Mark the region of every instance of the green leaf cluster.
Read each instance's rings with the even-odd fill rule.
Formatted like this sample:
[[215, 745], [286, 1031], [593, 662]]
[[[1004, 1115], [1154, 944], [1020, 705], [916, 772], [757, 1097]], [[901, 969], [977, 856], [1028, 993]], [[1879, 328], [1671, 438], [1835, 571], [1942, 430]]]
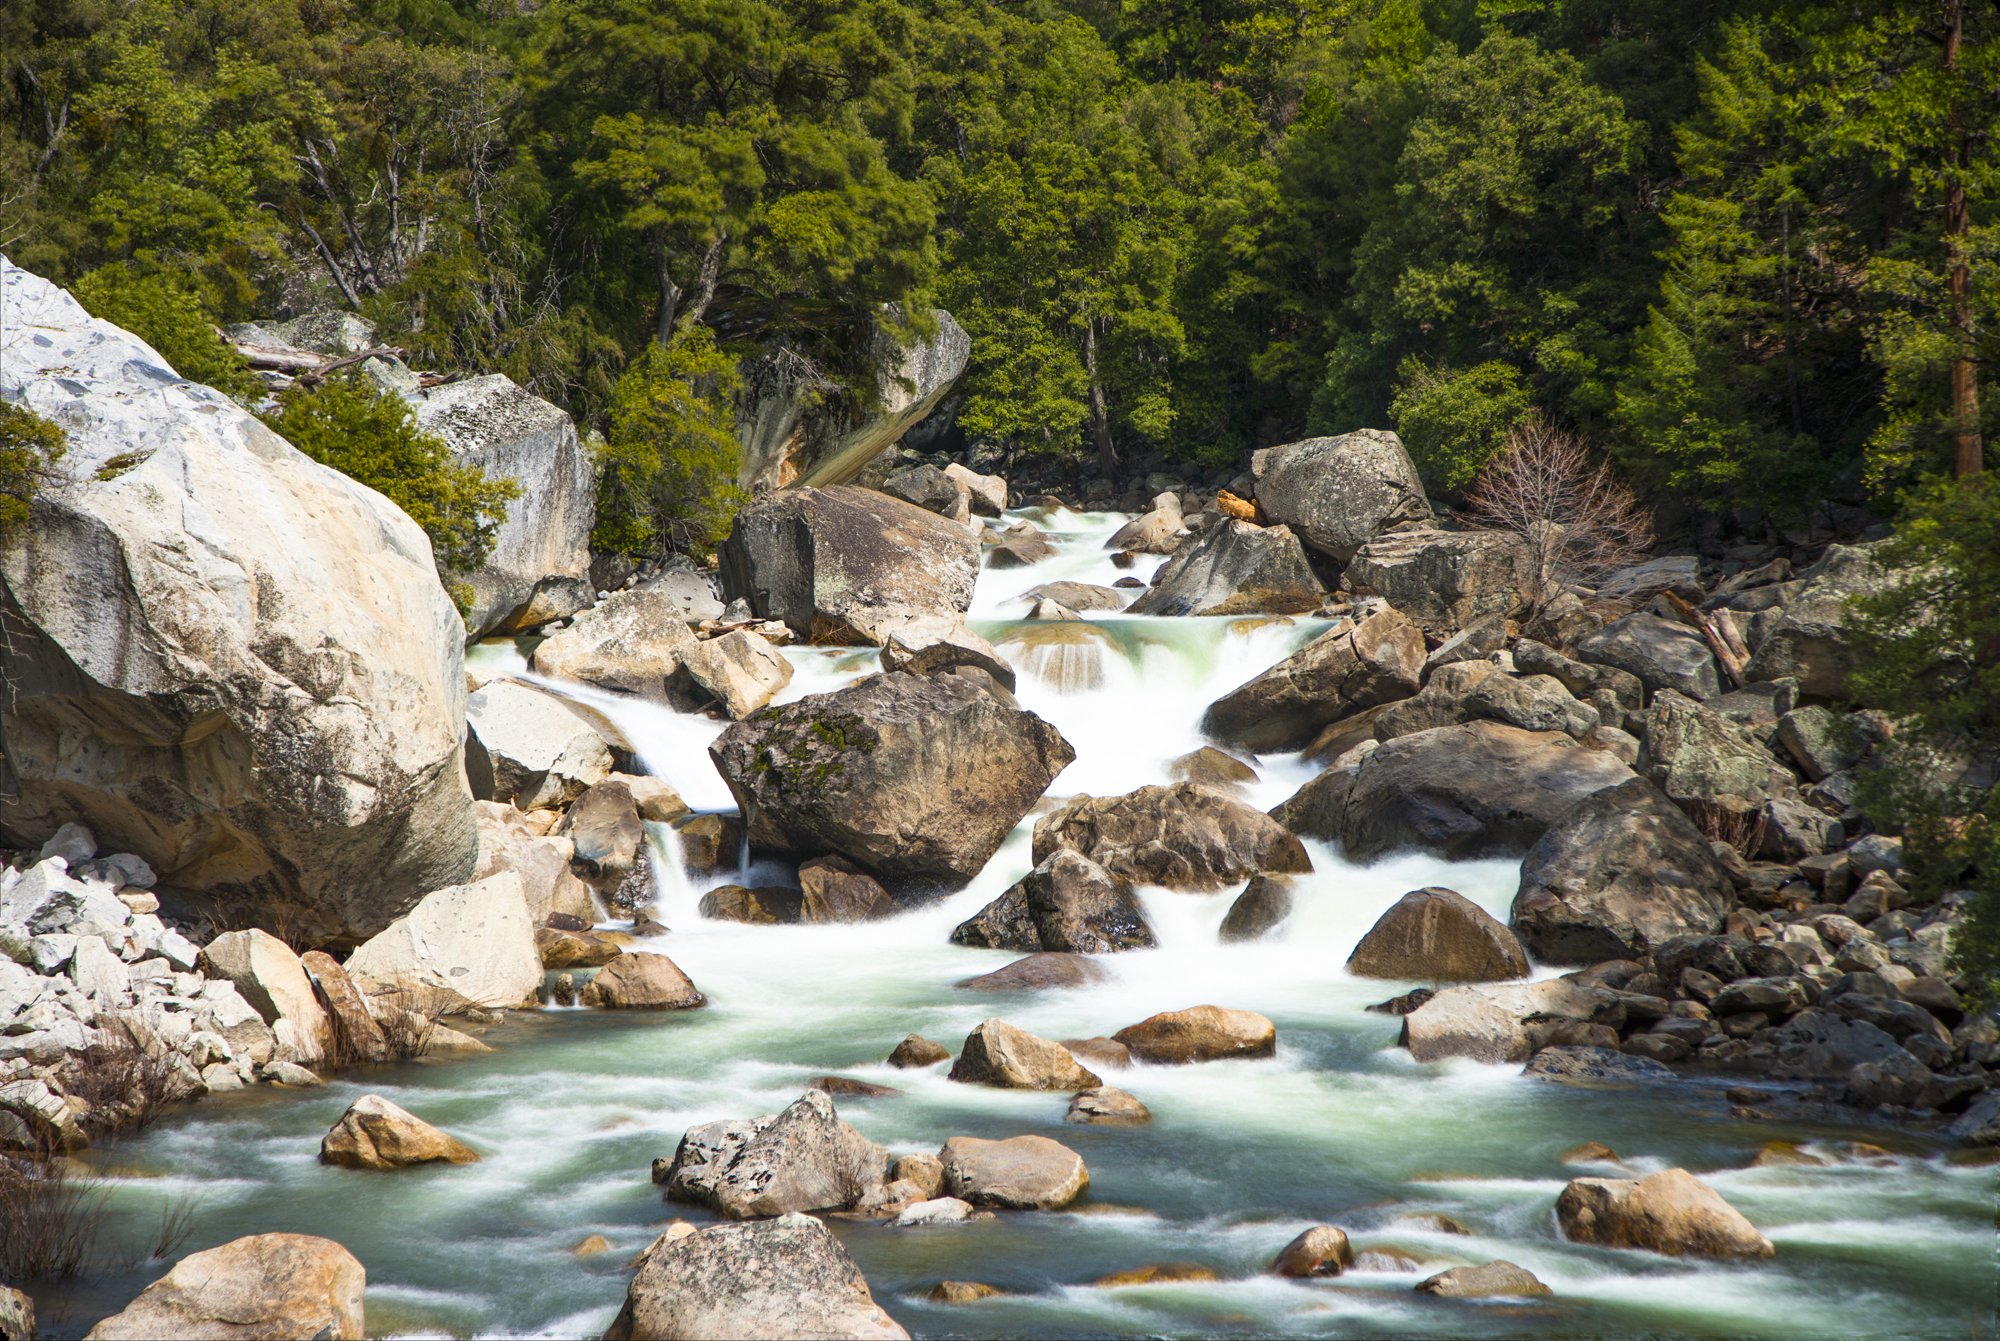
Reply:
[[735, 482], [737, 455], [733, 429], [733, 396], [738, 386], [735, 358], [718, 348], [710, 330], [693, 326], [664, 344], [653, 344], [632, 363], [617, 384], [609, 407], [610, 432], [600, 455], [605, 464], [592, 547], [604, 552], [645, 553], [664, 544], [699, 555], [725, 534], [743, 497]]
[[170, 272], [141, 277], [132, 266], [115, 262], [84, 275], [75, 286], [74, 295], [92, 315], [134, 333], [164, 357], [171, 368], [188, 380], [215, 388], [245, 403], [262, 394], [262, 385], [218, 333], [199, 295], [186, 289]]
[[12, 529], [27, 519], [36, 496], [56, 479], [56, 468], [67, 450], [67, 437], [61, 426], [22, 406], [0, 400], [0, 534]]

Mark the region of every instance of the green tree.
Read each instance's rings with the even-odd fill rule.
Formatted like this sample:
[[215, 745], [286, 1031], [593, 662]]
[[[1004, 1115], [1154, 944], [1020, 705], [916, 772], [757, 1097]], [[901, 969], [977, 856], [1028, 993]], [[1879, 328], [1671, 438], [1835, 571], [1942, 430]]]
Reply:
[[698, 554], [725, 534], [743, 497], [735, 482], [737, 448], [733, 433], [733, 397], [738, 385], [735, 360], [717, 347], [709, 329], [697, 326], [684, 329], [665, 344], [652, 343], [635, 359], [618, 382], [609, 410], [611, 428], [602, 455], [605, 462], [592, 545], [601, 551], [632, 553], [671, 548]]
[[26, 520], [35, 497], [58, 478], [56, 469], [67, 448], [66, 436], [61, 427], [24, 407], [0, 400], [0, 534]]
[[404, 510], [429, 535], [440, 577], [462, 611], [470, 606], [471, 588], [451, 574], [476, 569], [487, 557], [509, 502], [521, 495], [516, 479], [490, 479], [477, 467], [455, 463], [444, 440], [420, 430], [408, 404], [353, 378], [336, 376], [315, 390], [298, 384], [281, 393], [264, 422], [307, 456], [377, 490]]
[[243, 361], [219, 335], [202, 301], [170, 273], [140, 274], [135, 266], [115, 262], [84, 275], [75, 285], [75, 296], [92, 315], [132, 332], [160, 353], [182, 378], [213, 387], [244, 403], [262, 395], [262, 383], [248, 371]]

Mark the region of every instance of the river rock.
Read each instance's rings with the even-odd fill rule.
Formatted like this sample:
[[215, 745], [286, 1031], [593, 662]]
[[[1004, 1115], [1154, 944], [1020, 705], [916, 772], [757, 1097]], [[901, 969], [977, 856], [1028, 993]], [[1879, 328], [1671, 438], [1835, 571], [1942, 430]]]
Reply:
[[625, 783], [609, 778], [588, 788], [566, 812], [557, 832], [571, 840], [573, 847], [571, 870], [607, 899], [631, 874], [644, 857], [646, 835], [632, 791]]
[[1722, 691], [1717, 665], [1704, 637], [1688, 625], [1637, 612], [1618, 619], [1578, 645], [1577, 658], [1585, 663], [1612, 667], [1637, 677], [1649, 693], [1668, 688], [1698, 701], [1719, 697]]
[[379, 1096], [369, 1094], [353, 1102], [322, 1140], [319, 1162], [348, 1168], [389, 1169], [438, 1162], [461, 1164], [477, 1163], [480, 1157], [462, 1142]]
[[1675, 1073], [1654, 1059], [1591, 1046], [1557, 1046], [1541, 1049], [1529, 1060], [1522, 1074], [1534, 1079], [1581, 1088], [1622, 1088], [1671, 1080]]
[[668, 686], [697, 642], [688, 629], [682, 602], [671, 588], [661, 585], [616, 592], [593, 608], [577, 615], [570, 625], [538, 644], [530, 665], [538, 675], [586, 683], [605, 690], [658, 702], [668, 701]]
[[[1502, 674], [1491, 660], [1453, 663], [1433, 669], [1420, 693], [1374, 710], [1369, 731], [1346, 736], [1350, 748], [1368, 737], [1385, 742], [1422, 731], [1478, 720], [1483, 714], [1474, 711], [1469, 696], [1486, 681]], [[1326, 753], [1337, 736], [1332, 734], [1342, 723], [1337, 723], [1314, 742], [1312, 757], [1338, 763], [1338, 757]]]
[[471, 587], [474, 601], [465, 619], [469, 637], [522, 632], [592, 605], [590, 536], [595, 520], [598, 467], [567, 413], [497, 373], [447, 383], [408, 395], [419, 427], [444, 439], [457, 465], [477, 467], [491, 479], [514, 479], [522, 487], [493, 536], [490, 552], [477, 569], [453, 575]]
[[1007, 480], [997, 474], [982, 475], [957, 462], [945, 466], [943, 473], [965, 492], [971, 513], [976, 516], [999, 517], [1005, 511], [1009, 492]]
[[426, 895], [410, 912], [354, 952], [344, 966], [349, 976], [371, 992], [379, 988], [443, 991], [476, 1005], [512, 1008], [531, 995], [544, 979], [520, 878], [510, 870], [467, 885], [455, 886]]
[[614, 941], [588, 932], [542, 927], [536, 930], [535, 937], [538, 956], [543, 969], [551, 971], [600, 967], [622, 953], [622, 947]]
[[1084, 954], [1055, 952], [1046, 952], [1029, 955], [991, 972], [962, 980], [954, 984], [955, 989], [974, 991], [1023, 991], [1081, 987], [1105, 981], [1111, 976], [1101, 965]]
[[730, 1220], [778, 1217], [791, 1212], [854, 1208], [887, 1185], [888, 1154], [838, 1117], [831, 1099], [823, 1089], [810, 1089], [774, 1118], [746, 1124], [711, 1124], [690, 1130], [683, 1138], [666, 1179], [669, 1200], [709, 1207]]
[[738, 512], [730, 536], [720, 546], [722, 596], [727, 600], [745, 599], [759, 619], [782, 619], [799, 639], [822, 643], [880, 645], [882, 624], [915, 616], [962, 617], [969, 607], [980, 558], [979, 543], [965, 528], [906, 502], [863, 488], [789, 488], [764, 495]]
[[1413, 1289], [1417, 1292], [1444, 1298], [1510, 1297], [1549, 1296], [1554, 1292], [1529, 1271], [1505, 1260], [1495, 1260], [1482, 1265], [1452, 1268], [1419, 1282]]
[[1312, 866], [1297, 838], [1273, 820], [1222, 792], [1185, 782], [1166, 786], [1148, 786], [1120, 797], [1078, 797], [1036, 821], [1032, 853], [1038, 865], [1062, 849], [1078, 852], [1113, 874], [1140, 883], [1174, 887], [1217, 888], [1256, 873], [1310, 873]]
[[330, 1057], [334, 1043], [333, 1021], [321, 1003], [298, 956], [284, 942], [257, 928], [217, 936], [201, 951], [201, 964], [208, 976], [228, 980], [274, 1031], [280, 1059], [315, 1066]]
[[1975, 1146], [2000, 1146], [2000, 1093], [1990, 1093], [1972, 1103], [1950, 1126], [1949, 1135]]
[[935, 675], [960, 667], [973, 667], [986, 673], [1010, 693], [1017, 687], [1014, 668], [991, 644], [956, 620], [928, 618], [906, 622], [887, 635], [880, 656], [883, 669], [923, 676]]
[[1536, 562], [1527, 547], [1497, 532], [1412, 530], [1384, 535], [1361, 546], [1347, 566], [1346, 579], [1355, 588], [1376, 592], [1430, 633], [1444, 639], [1484, 615], [1510, 613], [1522, 603], [1520, 592], [1532, 579]]
[[1163, 492], [1154, 498], [1151, 510], [1123, 526], [1108, 539], [1104, 548], [1128, 553], [1173, 554], [1188, 536], [1178, 497], [1170, 492]]
[[947, 1192], [975, 1206], [1003, 1209], [1054, 1210], [1069, 1205], [1089, 1187], [1089, 1173], [1080, 1155], [1059, 1143], [1041, 1136], [1025, 1135], [1002, 1141], [959, 1136], [948, 1139], [940, 1151]]
[[1169, 616], [1216, 616], [1259, 613], [1294, 614], [1316, 611], [1325, 601], [1327, 594], [1294, 534], [1283, 525], [1262, 527], [1232, 518], [1179, 545], [1154, 579], [1151, 589], [1129, 607], [1129, 614]]
[[1357, 712], [1416, 694], [1425, 652], [1421, 633], [1412, 622], [1394, 610], [1383, 610], [1354, 626], [1327, 633], [1209, 706], [1200, 730], [1216, 739], [1261, 753], [1303, 748], [1327, 725]]
[[896, 471], [885, 478], [880, 486], [881, 492], [947, 518], [962, 521], [970, 514], [967, 491], [943, 470], [933, 465], [921, 464]]
[[760, 713], [727, 729], [710, 748], [711, 757], [749, 820], [752, 845], [789, 856], [839, 853], [886, 880], [970, 881], [1075, 754], [1057, 730], [1032, 713], [1007, 708], [960, 676], [921, 677], [892, 672]]
[[952, 943], [983, 948], [1089, 954], [1154, 947], [1157, 942], [1129, 882], [1073, 851], [1064, 848], [1051, 853], [1032, 872], [952, 932]]
[[1856, 616], [1848, 603], [1855, 596], [1880, 592], [1890, 579], [1877, 562], [1873, 545], [1850, 546], [1830, 545], [1819, 560], [1802, 575], [1803, 585], [1757, 644], [1744, 673], [1747, 681], [1797, 680], [1799, 695], [1841, 701], [1847, 694], [1846, 680], [1857, 658], [1853, 643]]
[[1286, 877], [1260, 874], [1252, 878], [1227, 912], [1218, 930], [1218, 939], [1225, 944], [1260, 939], [1281, 924], [1291, 913], [1295, 901], [1290, 881]]
[[969, 1035], [948, 1077], [957, 1082], [1005, 1088], [1047, 1091], [1075, 1091], [1097, 1087], [1102, 1080], [1078, 1064], [1073, 1056], [1059, 1044], [1031, 1034], [996, 1018], [986, 1020]]
[[769, 641], [747, 630], [738, 630], [696, 644], [682, 655], [682, 663], [693, 682], [733, 720], [740, 720], [768, 703], [792, 680], [792, 664]]
[[1796, 786], [1791, 775], [1749, 731], [1674, 690], [1655, 692], [1646, 717], [1646, 776], [1669, 798], [1685, 807], [1749, 816], [1762, 809], [1769, 800], [1787, 798]]
[[1259, 781], [1259, 775], [1251, 767], [1211, 746], [1204, 746], [1169, 762], [1169, 774], [1175, 781], [1187, 781], [1210, 787], [1231, 790]]
[[1636, 1248], [1673, 1256], [1772, 1257], [1775, 1247], [1717, 1193], [1678, 1167], [1638, 1180], [1585, 1178], [1571, 1181], [1557, 1199], [1556, 1214], [1562, 1233], [1570, 1241], [1616, 1248]]
[[840, 857], [823, 857], [802, 864], [799, 870], [802, 893], [800, 921], [811, 923], [839, 923], [872, 920], [893, 915], [902, 910], [879, 883]]
[[1349, 956], [1346, 971], [1360, 977], [1451, 982], [1488, 982], [1526, 977], [1530, 970], [1527, 957], [1514, 933], [1456, 891], [1433, 887], [1407, 893], [1377, 921]]
[[669, 957], [653, 953], [627, 951], [606, 964], [578, 995], [579, 1004], [606, 1009], [689, 1009], [706, 1005], [706, 998]]
[[1074, 1094], [1065, 1119], [1066, 1123], [1132, 1126], [1151, 1122], [1152, 1115], [1143, 1103], [1127, 1092], [1110, 1086], [1101, 1086]]
[[1465, 1057], [1485, 1063], [1524, 1062], [1537, 1048], [1528, 1023], [1531, 1019], [1589, 1021], [1618, 1001], [1608, 990], [1588, 988], [1563, 978], [1532, 983], [1455, 986], [1439, 991], [1405, 1016], [1400, 1045], [1408, 1048], [1414, 1060], [1425, 1063], [1452, 1057]]
[[311, 983], [320, 1004], [325, 1010], [331, 1026], [332, 1047], [328, 1057], [344, 1064], [367, 1064], [388, 1060], [390, 1050], [386, 1036], [368, 1008], [365, 996], [335, 960], [323, 951], [313, 950], [300, 957], [300, 965]]
[[1306, 1278], [1339, 1275], [1354, 1264], [1354, 1253], [1346, 1233], [1337, 1227], [1322, 1224], [1309, 1227], [1281, 1250], [1268, 1268], [1273, 1275], [1290, 1278]]
[[1136, 1060], [1160, 1064], [1183, 1064], [1235, 1058], [1263, 1058], [1275, 1055], [1276, 1029], [1269, 1019], [1257, 1013], [1205, 1005], [1160, 1014], [1116, 1032], [1112, 1039], [1126, 1046]]
[[898, 1044], [888, 1059], [888, 1064], [899, 1069], [913, 1069], [926, 1067], [952, 1059], [948, 1049], [919, 1035], [911, 1034]]
[[1581, 741], [1589, 737], [1600, 727], [1599, 713], [1593, 706], [1577, 701], [1555, 677], [1543, 675], [1516, 676], [1497, 674], [1488, 676], [1463, 699], [1465, 709], [1471, 717], [1491, 719], [1533, 731], [1559, 731]]
[[1568, 736], [1554, 732], [1530, 732], [1495, 722], [1479, 721], [1421, 732], [1385, 743], [1362, 760], [1340, 806], [1337, 833], [1305, 828], [1309, 836], [1339, 837], [1350, 860], [1365, 861], [1401, 848], [1413, 847], [1458, 860], [1525, 850], [1579, 799], [1632, 778], [1632, 771], [1610, 755], [1582, 748]]
[[479, 799], [510, 803], [522, 810], [560, 809], [609, 776], [615, 766], [611, 750], [590, 717], [554, 695], [514, 681], [497, 680], [469, 696], [466, 707], [466, 772]]
[[1073, 611], [1116, 611], [1125, 609], [1132, 598], [1114, 588], [1072, 581], [1059, 581], [1042, 584], [1030, 589], [1017, 599], [1031, 605], [1039, 600], [1051, 600]]
[[508, 802], [476, 801], [480, 844], [479, 854], [472, 878], [476, 882], [507, 870], [519, 875], [531, 922], [539, 926], [558, 913], [591, 922], [597, 918], [592, 889], [569, 869], [576, 845], [568, 836], [548, 832], [557, 815], [551, 811], [521, 811]]
[[773, 1220], [744, 1224], [719, 1224], [675, 1239], [648, 1253], [630, 1284], [625, 1303], [605, 1334], [605, 1341], [907, 1341], [908, 1333], [874, 1302], [865, 1278], [823, 1222], [794, 1212]]
[[1393, 432], [1366, 429], [1340, 436], [1309, 439], [1255, 452], [1252, 465], [1257, 503], [1271, 520], [1289, 525], [1305, 543], [1346, 565], [1359, 547], [1395, 526], [1432, 520], [1423, 486], [1399, 438]]
[[365, 1268], [349, 1251], [329, 1239], [289, 1233], [271, 1233], [244, 1237], [186, 1257], [118, 1313], [102, 1320], [89, 1332], [85, 1341], [157, 1341], [161, 1338], [204, 1338], [216, 1341], [307, 1341], [360, 1341], [366, 1334], [364, 1319]]
[[478, 843], [459, 761], [464, 711], [463, 624], [438, 579], [427, 536], [384, 496], [299, 453], [223, 394], [182, 380], [136, 337], [89, 314], [58, 286], [0, 260], [0, 302], [11, 315], [0, 397], [64, 425], [68, 484], [42, 492], [32, 524], [0, 544], [0, 680], [9, 782], [0, 846], [37, 848], [68, 820], [85, 821], [106, 851], [139, 855], [173, 889], [197, 895], [240, 926], [285, 903], [307, 941], [350, 942], [378, 932], [424, 890], [467, 878]]
[[952, 1304], [963, 1304], [976, 1302], [981, 1299], [1002, 1295], [1003, 1291], [986, 1283], [946, 1280], [933, 1287], [926, 1297], [933, 1302]]
[[745, 888], [739, 885], [724, 885], [711, 890], [702, 897], [698, 906], [700, 916], [714, 920], [724, 920], [755, 925], [795, 924], [803, 920], [804, 896], [801, 890], [778, 887]]
[[1734, 899], [1730, 877], [1703, 835], [1679, 808], [1644, 779], [1634, 778], [1596, 792], [1573, 805], [1537, 841], [1524, 860], [1510, 919], [1515, 932], [1539, 960], [1546, 963], [1586, 965], [1615, 959], [1638, 958], [1676, 935], [1715, 933]]

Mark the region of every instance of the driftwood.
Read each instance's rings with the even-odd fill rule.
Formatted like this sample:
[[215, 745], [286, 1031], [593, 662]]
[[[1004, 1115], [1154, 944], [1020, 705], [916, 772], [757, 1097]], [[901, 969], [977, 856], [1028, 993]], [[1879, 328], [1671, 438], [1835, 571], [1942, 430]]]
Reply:
[[1744, 682], [1744, 675], [1749, 656], [1733, 624], [1726, 620], [1719, 621], [1726, 633], [1718, 629], [1717, 624], [1677, 594], [1670, 591], [1661, 593], [1681, 621], [1702, 633], [1728, 680], [1730, 688], [1740, 687]]

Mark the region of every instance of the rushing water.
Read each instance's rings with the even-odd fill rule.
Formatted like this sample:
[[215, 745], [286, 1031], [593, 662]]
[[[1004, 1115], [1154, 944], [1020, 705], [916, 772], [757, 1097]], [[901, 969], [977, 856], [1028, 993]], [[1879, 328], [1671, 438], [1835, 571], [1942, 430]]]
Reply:
[[[1092, 1186], [1071, 1210], [912, 1230], [831, 1221], [886, 1308], [917, 1336], [1579, 1336], [1993, 1336], [1995, 1170], [1954, 1163], [1935, 1139], [1843, 1123], [1820, 1103], [1777, 1102], [1785, 1122], [1732, 1120], [1720, 1077], [1691, 1077], [1644, 1091], [1583, 1091], [1521, 1079], [1518, 1066], [1418, 1065], [1394, 1046], [1398, 1022], [1360, 1009], [1408, 986], [1348, 978], [1342, 964], [1374, 919], [1408, 889], [1447, 884], [1504, 918], [1517, 867], [1400, 855], [1361, 869], [1318, 843], [1292, 919], [1262, 943], [1223, 947], [1215, 931], [1235, 894], [1143, 893], [1161, 948], [1108, 958], [1114, 979], [1086, 989], [979, 996], [951, 986], [1016, 956], [950, 946], [948, 932], [1029, 869], [1029, 817], [969, 889], [891, 921], [850, 926], [752, 927], [702, 921], [694, 910], [702, 890], [738, 875], [691, 878], [662, 850], [664, 949], [711, 997], [708, 1009], [655, 1015], [520, 1011], [486, 1033], [492, 1054], [341, 1073], [321, 1091], [254, 1091], [203, 1102], [94, 1157], [114, 1171], [106, 1247], [144, 1255], [163, 1212], [192, 1198], [195, 1229], [177, 1255], [251, 1233], [284, 1230], [332, 1236], [366, 1264], [371, 1335], [596, 1336], [623, 1301], [626, 1263], [672, 1218], [707, 1215], [663, 1203], [647, 1172], [693, 1123], [776, 1111], [828, 1071], [898, 1087], [895, 1097], [839, 1100], [842, 1116], [895, 1153], [933, 1151], [950, 1135], [1050, 1134], [1084, 1155]], [[1197, 746], [1202, 707], [1311, 637], [1313, 622], [1098, 617], [1098, 672], [1078, 677], [1075, 660], [1016, 655], [1076, 687], [1066, 692], [1024, 673], [1018, 698], [1061, 730], [1079, 753], [1050, 794], [1115, 793], [1167, 779], [1167, 761]], [[1065, 1126], [1068, 1096], [972, 1087], [882, 1064], [905, 1033], [956, 1044], [993, 1014], [1050, 1038], [1104, 1035], [1156, 1012], [1206, 1003], [1260, 1011], [1280, 1029], [1276, 1059], [1107, 1073], [1149, 1105], [1155, 1120], [1137, 1129]], [[1643, 1173], [1680, 1165], [1706, 1178], [1778, 1246], [1766, 1261], [1708, 1263], [1568, 1245], [1556, 1233], [1552, 1206], [1567, 1176], [1618, 1170], [1559, 1164], [1560, 1152], [1595, 1139]], [[1412, 1294], [1418, 1275], [1360, 1272], [1308, 1284], [1260, 1274], [1280, 1246], [1320, 1220], [1346, 1227], [1360, 1250], [1392, 1245], [1437, 1269], [1505, 1257], [1553, 1287], [1550, 1299], [1465, 1303]], [[374, 1091], [453, 1132], [483, 1154], [477, 1165], [370, 1174], [318, 1165], [317, 1142], [352, 1099]], [[982, 573], [972, 623], [1016, 654], [1020, 592], [1053, 579], [1109, 583], [1119, 576], [1099, 547], [1121, 516], [1042, 515], [1063, 554], [1032, 569]], [[652, 769], [701, 810], [732, 805], [704, 752], [720, 724], [583, 692], [618, 719]], [[74, 1336], [166, 1269], [153, 1260], [41, 1300], [46, 1327]], [[796, 648], [789, 700], [874, 671], [874, 653]], [[1100, 1289], [1091, 1280], [1158, 1261], [1211, 1267], [1219, 1282]], [[1262, 759], [1252, 802], [1273, 806], [1312, 774], [1293, 757]], [[987, 1281], [1009, 1294], [956, 1308], [923, 1298], [940, 1278]], [[1757, 1147], [1776, 1138], [1803, 1142], [1825, 1165], [1746, 1169]], [[1840, 1143], [1861, 1139], [1892, 1149], [1891, 1159], [1842, 1159]], [[1443, 1234], [1412, 1217], [1452, 1215], [1472, 1232]], [[520, 670], [512, 647], [484, 647], [475, 657]], [[581, 1259], [570, 1250], [595, 1233], [613, 1250]], [[757, 868], [748, 884], [789, 879], [789, 870]]]

